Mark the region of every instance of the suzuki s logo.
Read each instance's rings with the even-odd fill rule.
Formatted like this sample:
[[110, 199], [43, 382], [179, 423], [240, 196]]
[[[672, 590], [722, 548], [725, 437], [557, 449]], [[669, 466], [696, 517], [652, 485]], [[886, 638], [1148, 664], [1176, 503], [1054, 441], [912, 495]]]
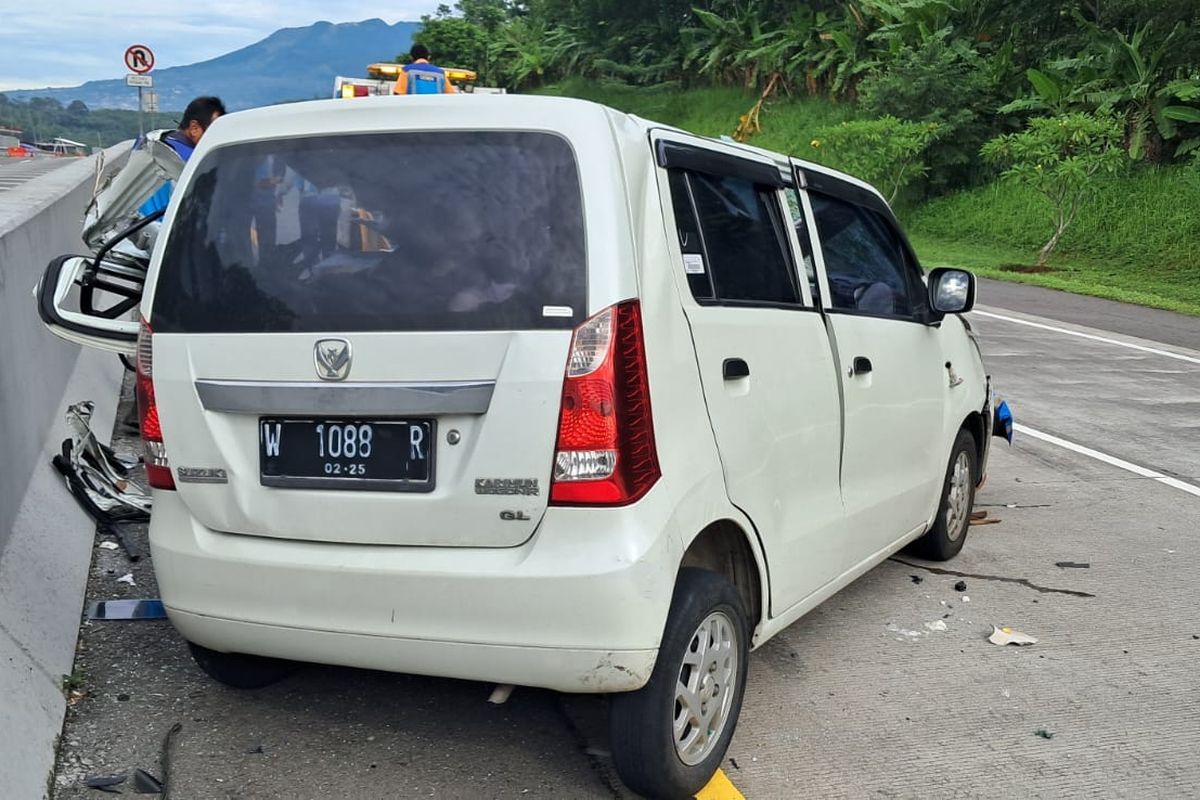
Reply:
[[345, 339], [323, 339], [316, 341], [314, 349], [314, 355], [317, 374], [322, 380], [331, 381], [342, 381], [348, 376], [351, 365], [351, 344]]

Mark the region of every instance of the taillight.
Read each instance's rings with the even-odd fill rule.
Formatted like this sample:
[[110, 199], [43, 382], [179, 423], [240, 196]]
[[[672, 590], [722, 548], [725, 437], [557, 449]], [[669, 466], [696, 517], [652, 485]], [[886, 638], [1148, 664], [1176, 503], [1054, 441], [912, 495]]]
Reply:
[[660, 476], [653, 429], [639, 301], [633, 299], [605, 309], [583, 323], [574, 332], [564, 381], [550, 500], [554, 505], [624, 505], [643, 497]]
[[154, 391], [152, 361], [152, 329], [147, 321], [142, 320], [137, 341], [136, 360], [136, 394], [139, 413], [140, 427], [144, 448], [144, 464], [149, 484], [153, 488], [174, 490], [176, 488], [165, 450]]

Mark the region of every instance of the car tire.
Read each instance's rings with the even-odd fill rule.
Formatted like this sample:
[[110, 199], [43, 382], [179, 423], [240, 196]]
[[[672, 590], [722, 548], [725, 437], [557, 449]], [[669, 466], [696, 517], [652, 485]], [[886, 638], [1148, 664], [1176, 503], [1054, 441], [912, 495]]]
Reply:
[[190, 642], [188, 644], [192, 657], [201, 670], [217, 681], [231, 687], [241, 689], [257, 689], [276, 683], [294, 672], [300, 666], [295, 662], [247, 654], [218, 652]]
[[[744, 696], [748, 666], [750, 630], [744, 606], [735, 588], [720, 574], [703, 569], [685, 568], [680, 571], [654, 670], [648, 683], [641, 690], [613, 695], [610, 702], [610, 745], [617, 772], [629, 789], [649, 798], [688, 798], [704, 787], [720, 765], [733, 735]], [[688, 714], [689, 707], [708, 718], [699, 724], [695, 713]]]
[[910, 547], [913, 553], [929, 560], [944, 561], [951, 559], [961, 551], [967, 537], [974, 500], [976, 477], [978, 473], [978, 451], [974, 437], [969, 430], [959, 430], [947, 467], [937, 514], [931, 528]]

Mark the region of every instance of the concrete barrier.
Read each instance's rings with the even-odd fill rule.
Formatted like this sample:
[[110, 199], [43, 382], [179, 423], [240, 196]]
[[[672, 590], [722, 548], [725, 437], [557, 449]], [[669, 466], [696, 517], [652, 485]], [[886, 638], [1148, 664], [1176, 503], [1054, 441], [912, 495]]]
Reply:
[[[80, 236], [82, 217], [93, 187], [96, 159], [92, 157], [57, 169], [0, 195], [0, 537], [0, 732], [0, 784], [6, 797], [35, 798], [46, 794], [65, 711], [62, 677], [71, 673], [95, 526], [78, 506], [49, 462], [67, 435], [63, 414], [69, 403], [88, 398], [96, 402], [95, 429], [104, 442], [110, 437], [123, 368], [115, 355], [82, 349], [52, 336], [40, 322], [31, 292], [49, 259], [60, 253], [85, 252]], [[128, 150], [128, 143], [106, 150], [107, 162], [115, 168]]]

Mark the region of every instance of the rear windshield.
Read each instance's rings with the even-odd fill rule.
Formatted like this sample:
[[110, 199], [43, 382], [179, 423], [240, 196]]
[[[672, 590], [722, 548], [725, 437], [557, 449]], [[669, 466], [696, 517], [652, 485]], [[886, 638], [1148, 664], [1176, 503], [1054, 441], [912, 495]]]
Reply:
[[166, 248], [153, 301], [152, 322], [155, 332], [323, 332], [572, 328], [586, 313], [585, 236], [578, 171], [571, 148], [560, 136], [532, 132], [379, 133], [279, 140], [225, 147], [206, 156], [181, 203]]

